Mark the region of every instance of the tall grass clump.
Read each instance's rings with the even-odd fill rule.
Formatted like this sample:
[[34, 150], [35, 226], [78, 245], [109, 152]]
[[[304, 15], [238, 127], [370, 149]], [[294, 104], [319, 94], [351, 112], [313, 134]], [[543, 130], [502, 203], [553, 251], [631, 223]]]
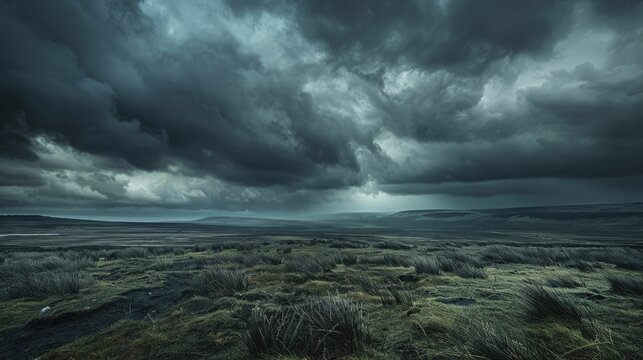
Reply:
[[67, 250], [63, 251], [59, 251], [56, 255], [65, 259], [73, 261], [77, 267], [81, 268], [85, 268], [93, 265], [99, 260], [98, 251], [92, 250], [85, 250], [81, 251], [71, 250]]
[[405, 244], [397, 242], [385, 241], [387, 242], [380, 242], [373, 245], [374, 248], [382, 249], [397, 250], [408, 250], [413, 249], [412, 245]]
[[484, 268], [484, 263], [482, 259], [476, 256], [462, 252], [451, 252], [440, 256], [444, 259], [446, 259], [476, 267], [477, 268]]
[[623, 276], [611, 275], [607, 277], [607, 280], [610, 285], [610, 290], [615, 293], [619, 294], [632, 295], [643, 295], [643, 280], [640, 279], [633, 276]]
[[358, 275], [354, 275], [349, 278], [350, 282], [355, 285], [360, 287], [364, 292], [370, 295], [374, 295], [375, 296], [379, 294], [379, 289], [380, 285], [371, 279], [365, 276]]
[[249, 267], [261, 264], [278, 265], [282, 263], [282, 257], [273, 254], [263, 253], [259, 253], [251, 252], [253, 253], [236, 254], [227, 257], [234, 262], [239, 263]]
[[484, 262], [478, 257], [469, 254], [461, 253], [446, 253], [448, 254], [441, 255], [437, 257], [437, 263], [441, 271], [452, 272], [461, 277], [466, 278], [487, 278], [487, 275], [484, 269]]
[[620, 268], [632, 270], [643, 270], [643, 253], [641, 250], [618, 247], [616, 248], [608, 248], [592, 251], [590, 254], [595, 260], [613, 264]]
[[0, 297], [4, 299], [35, 298], [44, 298], [55, 295], [59, 296], [78, 293], [83, 288], [93, 285], [95, 281], [90, 275], [81, 275], [79, 271], [75, 270], [70, 271], [54, 270], [54, 271], [31, 273], [19, 273], [8, 279], [5, 279], [2, 283], [2, 290], [0, 290]]
[[411, 291], [403, 285], [397, 285], [393, 284], [385, 285], [380, 284], [365, 276], [357, 275], [350, 278], [351, 283], [360, 287], [367, 294], [378, 297], [381, 303], [386, 306], [391, 305], [412, 305], [415, 297], [412, 291]]
[[230, 249], [235, 249], [241, 251], [246, 251], [254, 249], [261, 245], [254, 242], [247, 242], [223, 241], [211, 245], [210, 249], [214, 252], [219, 252]]
[[451, 272], [455, 271], [456, 268], [461, 264], [459, 261], [449, 258], [442, 256], [438, 256], [437, 260], [440, 268], [442, 271]]
[[569, 248], [555, 247], [551, 248], [539, 247], [514, 247], [503, 245], [492, 245], [484, 248], [483, 255], [486, 260], [498, 263], [518, 263], [539, 265], [543, 266], [558, 265], [565, 265], [578, 268], [583, 271], [592, 271], [597, 267], [601, 266], [595, 262], [611, 263], [621, 268], [633, 270], [643, 270], [643, 252], [637, 249], [618, 247], [586, 248]]
[[81, 274], [81, 270], [94, 264], [93, 260], [75, 253], [62, 252], [55, 255], [48, 253], [14, 253], [0, 265], [0, 297], [7, 299], [30, 298], [45, 298], [49, 296], [78, 293], [82, 288], [90, 286], [95, 283], [94, 279], [88, 275]]
[[525, 253], [519, 248], [511, 247], [503, 245], [492, 245], [484, 248], [484, 258], [489, 261], [501, 263], [528, 263], [527, 257]]
[[263, 253], [258, 255], [260, 260], [259, 262], [265, 264], [274, 265], [278, 265], [282, 263], [283, 261], [283, 257], [272, 254], [267, 254]]
[[364, 347], [368, 340], [368, 335], [361, 307], [355, 303], [338, 297], [325, 297], [307, 304], [273, 310], [258, 309], [253, 312], [247, 324], [247, 328], [241, 339], [247, 347], [252, 358], [258, 358], [284, 356], [293, 356], [317, 359], [333, 359], [359, 353]]
[[587, 253], [581, 251], [562, 248], [523, 247], [512, 247], [504, 245], [493, 245], [485, 248], [483, 252], [484, 259], [492, 262], [501, 263], [509, 263], [530, 264], [544, 266], [556, 265], [570, 261], [581, 257], [587, 257]]
[[102, 249], [97, 252], [97, 255], [102, 258], [113, 260], [117, 259], [140, 258], [147, 258], [152, 254], [147, 248], [135, 246], [130, 247], [126, 247], [115, 249]]
[[545, 283], [549, 286], [555, 288], [575, 288], [583, 286], [581, 282], [569, 276], [553, 276], [545, 279]]
[[349, 266], [356, 265], [358, 261], [358, 259], [356, 255], [351, 253], [342, 253], [337, 256], [337, 261], [345, 266]]
[[352, 249], [361, 248], [366, 246], [368, 245], [365, 245], [361, 242], [357, 242], [344, 239], [342, 240], [332, 240], [329, 245], [329, 248], [344, 249]]
[[337, 261], [335, 257], [326, 255], [328, 256], [296, 256], [288, 258], [284, 262], [286, 269], [291, 272], [295, 272], [307, 274], [316, 274], [330, 271], [337, 266]]
[[208, 267], [196, 275], [192, 282], [192, 288], [199, 294], [205, 295], [216, 294], [214, 295], [246, 290], [248, 286], [247, 282], [248, 276], [243, 271], [235, 270], [222, 269], [214, 267]]
[[580, 326], [583, 336], [566, 339], [560, 342], [544, 341], [535, 338], [520, 327], [513, 325], [511, 318], [493, 318], [481, 313], [461, 320], [461, 325], [453, 338], [454, 342], [461, 344], [462, 353], [452, 358], [466, 359], [522, 360], [569, 359], [615, 359], [636, 358], [627, 351], [619, 352], [616, 348], [609, 330], [593, 322], [587, 322]]
[[484, 269], [475, 267], [469, 264], [461, 263], [457, 265], [453, 271], [455, 274], [463, 278], [473, 278], [486, 279], [488, 276]]
[[592, 262], [584, 260], [580, 260], [576, 259], [578, 260], [572, 260], [566, 263], [565, 266], [569, 268], [575, 268], [583, 272], [592, 272], [596, 270], [597, 268], [601, 268], [600, 264], [596, 262]]
[[376, 291], [376, 295], [380, 298], [380, 302], [385, 306], [394, 305], [413, 305], [415, 298], [414, 294], [408, 289], [404, 287], [400, 287], [393, 285], [388, 286], [384, 286], [378, 287]]
[[541, 359], [545, 358], [538, 354], [538, 350], [519, 329], [509, 325], [509, 321], [502, 323], [474, 316], [467, 319], [457, 333], [457, 341], [462, 344], [463, 352], [469, 356], [463, 358], [506, 360]]
[[525, 312], [531, 319], [557, 318], [566, 319], [579, 322], [585, 317], [587, 311], [582, 309], [567, 296], [558, 290], [550, 289], [537, 285], [525, 285], [522, 291]]
[[174, 264], [174, 261], [170, 258], [162, 257], [158, 257], [154, 259], [152, 264], [151, 267], [152, 268], [156, 270], [168, 270], [172, 268]]
[[273, 254], [263, 253], [256, 253], [252, 252], [252, 253], [219, 254], [211, 258], [206, 259], [201, 262], [204, 264], [239, 264], [245, 267], [251, 267], [260, 264], [278, 265], [282, 263], [282, 257]]
[[412, 266], [414, 267], [417, 274], [428, 274], [439, 275], [441, 271], [440, 266], [436, 258], [431, 258], [420, 256], [415, 256], [411, 261]]
[[411, 266], [411, 262], [408, 257], [406, 257], [396, 254], [392, 254], [386, 253], [382, 255], [360, 257], [360, 263], [379, 266], [387, 266], [396, 267], [400, 266], [403, 267], [407, 267]]

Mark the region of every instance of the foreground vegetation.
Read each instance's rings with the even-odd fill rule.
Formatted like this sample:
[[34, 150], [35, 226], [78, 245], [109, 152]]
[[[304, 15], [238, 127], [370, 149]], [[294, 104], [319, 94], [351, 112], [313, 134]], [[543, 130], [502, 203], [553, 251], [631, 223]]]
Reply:
[[322, 238], [273, 236], [197, 243], [190, 247], [147, 247], [4, 250], [0, 258], [0, 337], [4, 340], [0, 351], [8, 358], [91, 359], [246, 359], [250, 358], [313, 359], [641, 359], [643, 332], [643, 251], [634, 247], [616, 247], [606, 244], [542, 245], [467, 241], [444, 242], [413, 238]]

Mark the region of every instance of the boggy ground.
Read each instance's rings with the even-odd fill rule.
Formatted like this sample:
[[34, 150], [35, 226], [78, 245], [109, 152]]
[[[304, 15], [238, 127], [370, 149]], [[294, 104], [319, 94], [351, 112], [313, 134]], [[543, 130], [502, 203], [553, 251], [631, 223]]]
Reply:
[[143, 247], [3, 250], [0, 262], [0, 354], [7, 359], [237, 359], [267, 358], [286, 359], [631, 359], [641, 358], [643, 333], [643, 252], [635, 246], [621, 247], [611, 244], [534, 244], [481, 241], [442, 242], [411, 238], [331, 238], [259, 236], [235, 241], [214, 240], [189, 247]]

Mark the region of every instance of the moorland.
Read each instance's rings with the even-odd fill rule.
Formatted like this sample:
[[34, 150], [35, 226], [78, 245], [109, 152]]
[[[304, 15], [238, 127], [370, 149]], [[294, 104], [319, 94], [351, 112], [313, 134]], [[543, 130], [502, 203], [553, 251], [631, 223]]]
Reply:
[[458, 211], [413, 211], [390, 214], [334, 214], [307, 221], [223, 218], [208, 218], [190, 222], [156, 223], [102, 222], [33, 216], [0, 216], [0, 354], [7, 359], [349, 359], [640, 359], [643, 341], [643, 206], [639, 204]]

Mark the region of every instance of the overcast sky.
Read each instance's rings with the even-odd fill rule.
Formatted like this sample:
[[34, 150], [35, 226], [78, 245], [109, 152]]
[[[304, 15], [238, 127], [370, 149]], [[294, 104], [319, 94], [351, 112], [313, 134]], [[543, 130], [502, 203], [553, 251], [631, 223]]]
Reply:
[[570, 1], [516, 0], [360, 1], [176, 1], [172, 0], [66, 1], [0, 0], [0, 213], [36, 213], [83, 216], [183, 217], [233, 213], [281, 216], [350, 211], [389, 211], [424, 208], [470, 208], [556, 204], [643, 201], [643, 2], [632, 0]]

